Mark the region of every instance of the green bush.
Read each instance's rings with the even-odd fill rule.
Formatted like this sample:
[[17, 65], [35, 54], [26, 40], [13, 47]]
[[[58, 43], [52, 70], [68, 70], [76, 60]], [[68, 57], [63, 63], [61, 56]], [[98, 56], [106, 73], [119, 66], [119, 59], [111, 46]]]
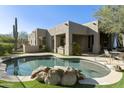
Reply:
[[4, 55], [5, 53], [4, 47], [0, 44], [0, 56]]
[[4, 55], [6, 53], [12, 53], [12, 50], [14, 46], [12, 43], [0, 43], [0, 55]]
[[50, 49], [47, 47], [45, 47], [44, 50], [44, 52], [50, 52]]
[[13, 38], [9, 36], [0, 36], [0, 42], [7, 43], [14, 43], [14, 38]]
[[77, 43], [73, 43], [72, 50], [73, 55], [81, 55], [81, 48], [79, 44]]
[[43, 46], [40, 45], [39, 47], [39, 51], [42, 52], [50, 52], [50, 49], [46, 46], [45, 45]]

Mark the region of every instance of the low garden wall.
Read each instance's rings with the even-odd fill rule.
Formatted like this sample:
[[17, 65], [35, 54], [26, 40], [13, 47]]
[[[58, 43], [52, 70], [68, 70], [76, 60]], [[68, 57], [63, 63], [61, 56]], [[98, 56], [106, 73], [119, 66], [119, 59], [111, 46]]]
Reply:
[[39, 47], [37, 46], [25, 45], [23, 45], [23, 52], [25, 53], [29, 53], [38, 52], [39, 51]]

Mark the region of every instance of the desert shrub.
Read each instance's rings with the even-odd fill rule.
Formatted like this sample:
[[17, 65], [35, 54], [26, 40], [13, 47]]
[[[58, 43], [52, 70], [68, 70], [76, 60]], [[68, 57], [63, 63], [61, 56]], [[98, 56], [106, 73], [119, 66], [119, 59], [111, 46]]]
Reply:
[[12, 50], [14, 46], [12, 43], [0, 43], [0, 55], [4, 55], [6, 53], [12, 53]]
[[79, 44], [77, 43], [73, 43], [72, 47], [72, 51], [73, 55], [81, 55], [81, 48]]
[[40, 44], [39, 49], [39, 51], [42, 52], [50, 52], [50, 50], [47, 46], [43, 45], [42, 47]]
[[9, 36], [0, 36], [0, 42], [7, 43], [14, 43], [14, 38], [13, 38]]
[[6, 44], [5, 47], [6, 52], [8, 53], [12, 53], [12, 51], [14, 47], [14, 45], [12, 44]]
[[5, 53], [4, 47], [0, 44], [0, 56], [4, 55]]
[[50, 49], [47, 47], [45, 47], [44, 50], [46, 52], [50, 52]]

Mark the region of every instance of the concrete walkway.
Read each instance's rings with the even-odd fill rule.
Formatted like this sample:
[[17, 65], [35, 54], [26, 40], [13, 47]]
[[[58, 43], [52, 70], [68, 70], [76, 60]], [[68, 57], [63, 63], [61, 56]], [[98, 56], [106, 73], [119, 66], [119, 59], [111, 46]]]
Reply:
[[[87, 56], [63, 56], [58, 54], [50, 53], [29, 53], [31, 54], [27, 54], [15, 55], [11, 57], [14, 58], [20, 56], [20, 57], [25, 56], [33, 56], [31, 55], [35, 56], [50, 55], [51, 55], [61, 58], [80, 58], [89, 60], [95, 62], [102, 64], [108, 67], [108, 69], [109, 67], [111, 71], [108, 75], [101, 78], [87, 78], [83, 80], [80, 80], [79, 83], [82, 84], [98, 84], [103, 85], [112, 84], [117, 82], [122, 78], [122, 74], [121, 72], [117, 72], [113, 69], [113, 65], [116, 65], [118, 63], [117, 60], [113, 60], [110, 62], [111, 59], [107, 58], [107, 59], [104, 57], [99, 57], [91, 56], [93, 57]], [[14, 82], [27, 81], [29, 81], [34, 80], [29, 77], [31, 76], [13, 76], [7, 75], [6, 70], [5, 72], [5, 68], [4, 70], [0, 70], [0, 80], [4, 80]], [[1, 63], [2, 61], [2, 60], [0, 61]]]

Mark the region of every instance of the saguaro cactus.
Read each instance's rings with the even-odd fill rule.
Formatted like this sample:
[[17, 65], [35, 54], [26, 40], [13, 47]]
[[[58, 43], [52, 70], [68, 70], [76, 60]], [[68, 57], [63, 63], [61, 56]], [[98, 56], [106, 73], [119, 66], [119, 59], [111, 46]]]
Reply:
[[17, 46], [18, 37], [18, 33], [17, 29], [18, 31], [17, 22], [17, 18], [15, 18], [15, 25], [13, 25], [13, 36], [15, 40], [15, 51], [17, 51]]

